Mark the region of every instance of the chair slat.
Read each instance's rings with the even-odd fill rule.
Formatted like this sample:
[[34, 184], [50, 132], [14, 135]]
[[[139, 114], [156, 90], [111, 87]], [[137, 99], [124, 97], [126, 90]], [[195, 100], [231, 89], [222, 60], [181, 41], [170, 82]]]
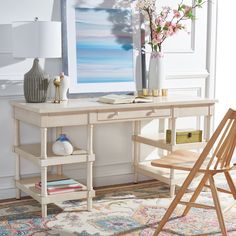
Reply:
[[230, 130], [230, 134], [229, 132], [228, 137], [225, 141], [226, 144], [225, 151], [221, 158], [221, 163], [220, 168], [223, 168], [227, 166], [227, 160], [230, 161], [232, 157], [235, 147], [235, 138], [236, 126], [236, 122], [235, 120]]
[[[217, 148], [216, 148], [212, 157], [212, 159], [210, 163], [209, 164], [208, 168], [210, 168], [210, 166], [213, 161], [216, 155], [217, 156], [218, 156], [220, 151], [220, 148], [222, 148], [222, 144], [224, 141], [228, 132], [234, 121], [235, 120], [228, 120], [228, 124], [225, 129], [223, 134], [219, 142], [218, 143]], [[220, 161], [220, 159], [219, 157], [215, 165], [214, 169], [216, 169]]]

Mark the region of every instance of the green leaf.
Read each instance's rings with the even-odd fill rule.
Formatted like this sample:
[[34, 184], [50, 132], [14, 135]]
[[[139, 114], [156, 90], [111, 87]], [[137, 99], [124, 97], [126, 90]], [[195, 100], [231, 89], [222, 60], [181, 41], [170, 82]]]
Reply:
[[157, 30], [156, 28], [157, 33], [160, 33], [161, 31], [161, 26], [157, 26]]
[[164, 26], [163, 29], [164, 30], [168, 30], [168, 27]]
[[188, 19], [193, 19], [194, 16], [192, 11], [189, 11], [186, 15], [186, 17], [190, 18]]

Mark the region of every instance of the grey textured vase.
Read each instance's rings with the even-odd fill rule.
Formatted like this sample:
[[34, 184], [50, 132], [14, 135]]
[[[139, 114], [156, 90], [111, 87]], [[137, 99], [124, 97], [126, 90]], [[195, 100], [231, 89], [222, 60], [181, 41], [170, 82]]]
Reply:
[[24, 76], [24, 95], [27, 103], [42, 103], [46, 101], [47, 96], [47, 92], [49, 81], [48, 76], [42, 69], [39, 64], [39, 59], [35, 58], [37, 59], [34, 59], [33, 65], [29, 72], [27, 72]]

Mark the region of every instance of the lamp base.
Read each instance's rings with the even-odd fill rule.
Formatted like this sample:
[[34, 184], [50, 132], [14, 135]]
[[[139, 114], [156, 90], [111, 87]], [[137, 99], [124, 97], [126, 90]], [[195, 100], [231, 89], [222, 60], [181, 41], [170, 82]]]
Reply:
[[47, 74], [43, 71], [39, 64], [39, 59], [35, 57], [33, 64], [33, 65], [29, 72], [27, 72], [24, 76], [24, 94], [26, 102], [31, 103], [42, 103], [46, 101], [47, 95], [47, 91], [49, 83], [49, 79]]

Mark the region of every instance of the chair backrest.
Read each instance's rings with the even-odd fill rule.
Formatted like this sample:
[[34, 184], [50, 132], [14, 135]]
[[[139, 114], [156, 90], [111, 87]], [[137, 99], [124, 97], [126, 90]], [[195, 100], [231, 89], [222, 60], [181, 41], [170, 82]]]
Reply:
[[204, 153], [204, 151], [207, 153], [208, 157], [211, 150], [213, 153], [208, 164], [207, 168], [216, 169], [214, 170], [219, 169], [230, 168], [231, 161], [234, 151], [236, 144], [236, 111], [229, 109], [217, 128], [203, 151]]

